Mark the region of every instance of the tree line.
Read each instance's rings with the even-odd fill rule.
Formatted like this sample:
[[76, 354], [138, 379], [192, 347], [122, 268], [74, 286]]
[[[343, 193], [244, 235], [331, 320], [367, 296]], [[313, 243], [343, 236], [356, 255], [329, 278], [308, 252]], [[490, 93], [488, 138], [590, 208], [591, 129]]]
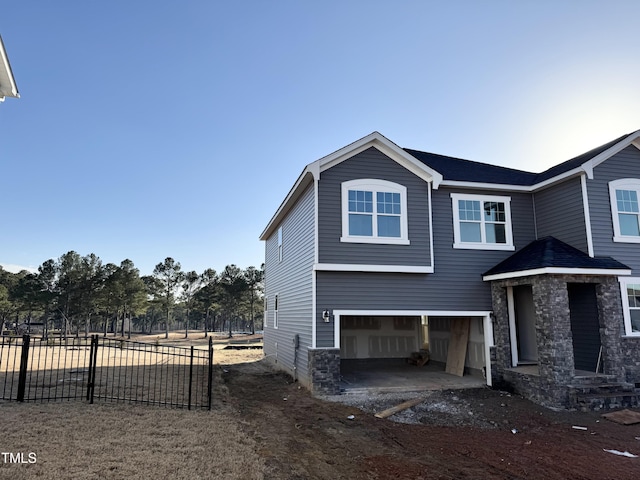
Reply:
[[210, 331], [228, 331], [230, 337], [235, 329], [254, 332], [262, 327], [264, 266], [242, 269], [232, 264], [219, 273], [212, 268], [200, 273], [193, 271], [183, 271], [180, 263], [169, 257], [155, 266], [152, 275], [142, 276], [131, 260], [125, 259], [118, 265], [111, 263], [104, 264], [94, 253], [83, 256], [74, 251], [69, 251], [56, 260], [50, 259], [38, 267], [37, 273], [27, 272], [11, 273], [0, 267], [0, 336], [7, 328], [18, 334], [40, 329], [45, 337], [54, 332], [65, 337], [96, 332], [130, 337], [132, 332], [149, 333], [163, 329], [167, 339], [171, 330], [182, 327], [187, 338], [190, 330], [202, 330], [206, 336]]

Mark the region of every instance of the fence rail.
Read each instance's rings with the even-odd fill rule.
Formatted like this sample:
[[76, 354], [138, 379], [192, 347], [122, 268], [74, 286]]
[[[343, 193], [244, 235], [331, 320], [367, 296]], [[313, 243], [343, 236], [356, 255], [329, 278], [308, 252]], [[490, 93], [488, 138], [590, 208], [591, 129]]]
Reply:
[[64, 400], [84, 400], [92, 403], [96, 400], [160, 405], [169, 407], [211, 409], [211, 401], [213, 374], [213, 347], [211, 337], [207, 349], [188, 348], [150, 344], [119, 339], [106, 338], [94, 335], [89, 338], [54, 338], [44, 339], [25, 335], [21, 337], [3, 337], [0, 343], [0, 388], [3, 400], [13, 400], [23, 402], [42, 402]]

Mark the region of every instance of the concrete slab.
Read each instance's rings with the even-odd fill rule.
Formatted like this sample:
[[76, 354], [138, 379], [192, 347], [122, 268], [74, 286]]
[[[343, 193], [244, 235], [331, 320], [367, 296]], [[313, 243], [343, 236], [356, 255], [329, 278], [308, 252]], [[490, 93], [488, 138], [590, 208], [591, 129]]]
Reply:
[[373, 392], [378, 393], [401, 392], [416, 392], [428, 390], [436, 390], [470, 388], [480, 388], [486, 385], [485, 379], [479, 376], [467, 375], [461, 377], [446, 373], [443, 366], [429, 364], [422, 367], [417, 367], [412, 365], [395, 364], [391, 365], [377, 365], [369, 367], [341, 367], [341, 388], [344, 393], [360, 393]]

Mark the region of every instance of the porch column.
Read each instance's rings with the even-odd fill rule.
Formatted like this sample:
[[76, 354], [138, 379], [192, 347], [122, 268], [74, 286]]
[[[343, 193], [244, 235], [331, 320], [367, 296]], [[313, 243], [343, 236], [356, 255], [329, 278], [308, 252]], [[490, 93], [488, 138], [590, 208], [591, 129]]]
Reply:
[[509, 321], [507, 291], [502, 282], [491, 281], [492, 305], [494, 317], [493, 322], [494, 345], [491, 349], [491, 364], [492, 385], [499, 388], [504, 379], [504, 370], [511, 367], [511, 353], [509, 329]]
[[600, 334], [602, 349], [601, 368], [604, 373], [610, 375], [615, 375], [619, 380], [624, 381], [625, 377], [624, 359], [622, 352], [621, 343], [624, 332], [622, 305], [620, 289], [620, 285], [616, 277], [604, 277], [600, 283], [596, 286], [596, 292], [598, 311], [600, 326]]
[[547, 392], [556, 404], [565, 404], [567, 400], [566, 385], [570, 383], [574, 375], [574, 361], [568, 293], [566, 281], [553, 275], [541, 275], [532, 279], [532, 291], [537, 320], [536, 325], [540, 379], [542, 390]]

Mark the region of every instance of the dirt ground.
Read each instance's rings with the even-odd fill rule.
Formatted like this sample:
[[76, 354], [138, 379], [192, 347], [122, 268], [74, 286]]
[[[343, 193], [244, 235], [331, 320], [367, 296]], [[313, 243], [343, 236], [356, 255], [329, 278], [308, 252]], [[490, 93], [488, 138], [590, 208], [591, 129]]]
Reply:
[[[640, 458], [629, 458], [604, 451], [613, 450], [640, 455], [640, 425], [625, 426], [610, 422], [596, 413], [556, 412], [536, 406], [516, 395], [486, 389], [379, 395], [350, 395], [316, 398], [285, 374], [272, 370], [262, 359], [262, 351], [255, 348], [227, 349], [236, 345], [259, 346], [259, 337], [238, 336], [230, 340], [217, 336], [214, 345], [215, 379], [213, 412], [177, 410], [126, 404], [87, 404], [82, 402], [30, 403], [0, 402], [1, 452], [38, 452], [38, 463], [33, 465], [9, 465], [0, 463], [0, 478], [28, 479], [33, 478], [143, 478], [308, 479], [640, 479]], [[424, 402], [383, 420], [372, 414], [418, 396]], [[167, 342], [183, 343], [177, 335]]]
[[[346, 398], [315, 398], [284, 374], [272, 371], [261, 362], [225, 366], [222, 378], [228, 389], [227, 404], [237, 411], [243, 430], [255, 441], [258, 452], [265, 460], [267, 479], [329, 478], [334, 479], [580, 479], [640, 479], [640, 458], [630, 458], [609, 453], [605, 449], [640, 455], [640, 425], [623, 426], [604, 419], [598, 413], [556, 412], [535, 405], [518, 396], [488, 389], [454, 390], [426, 394], [422, 404], [386, 419], [375, 418], [372, 414], [420, 395], [412, 394]], [[574, 426], [587, 427], [579, 431]]]

